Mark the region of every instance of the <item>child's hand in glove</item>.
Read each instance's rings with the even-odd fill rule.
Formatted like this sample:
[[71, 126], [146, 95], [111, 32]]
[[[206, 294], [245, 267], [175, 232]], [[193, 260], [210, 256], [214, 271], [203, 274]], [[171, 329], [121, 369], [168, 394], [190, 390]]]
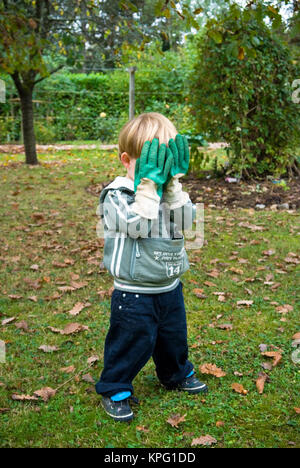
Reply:
[[173, 155], [173, 163], [169, 174], [166, 182], [163, 188], [165, 190], [172, 177], [180, 178], [186, 174], [188, 170], [190, 157], [189, 153], [189, 149], [188, 142], [186, 137], [179, 134], [177, 134], [175, 140], [171, 139], [169, 141], [169, 148]]
[[173, 163], [169, 174], [163, 187], [164, 199], [169, 204], [171, 209], [179, 208], [185, 205], [189, 201], [189, 197], [188, 193], [182, 190], [182, 185], [179, 181], [179, 178], [183, 176], [187, 173], [190, 159], [188, 142], [185, 136], [177, 134], [174, 142], [173, 138], [169, 140], [169, 149], [171, 150], [173, 157]]
[[162, 198], [163, 191], [163, 187], [169, 175], [173, 162], [173, 156], [171, 150], [164, 144], [159, 145], [159, 141], [156, 137], [152, 142], [146, 141], [143, 146], [140, 158], [136, 162], [135, 170], [134, 191], [136, 192], [138, 187], [141, 183], [141, 179], [145, 178], [153, 181], [156, 185], [157, 194]]

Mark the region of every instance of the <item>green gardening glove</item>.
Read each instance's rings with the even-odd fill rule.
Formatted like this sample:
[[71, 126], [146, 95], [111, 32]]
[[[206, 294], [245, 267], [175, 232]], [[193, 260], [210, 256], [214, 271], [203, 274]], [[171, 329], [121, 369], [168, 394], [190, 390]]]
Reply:
[[170, 139], [168, 144], [171, 151], [173, 155], [173, 163], [170, 172], [164, 185], [163, 190], [165, 190], [172, 177], [177, 176], [175, 175], [181, 174], [180, 178], [181, 177], [186, 174], [188, 170], [190, 157], [189, 153], [189, 149], [188, 142], [186, 137], [179, 134], [177, 134], [174, 142], [174, 139]]
[[156, 137], [152, 142], [146, 141], [143, 146], [140, 158], [136, 162], [135, 170], [134, 191], [136, 192], [137, 187], [140, 183], [142, 178], [149, 178], [157, 184], [157, 194], [162, 198], [163, 190], [163, 186], [166, 181], [173, 162], [173, 156], [171, 150], [164, 144], [159, 145], [159, 141]]

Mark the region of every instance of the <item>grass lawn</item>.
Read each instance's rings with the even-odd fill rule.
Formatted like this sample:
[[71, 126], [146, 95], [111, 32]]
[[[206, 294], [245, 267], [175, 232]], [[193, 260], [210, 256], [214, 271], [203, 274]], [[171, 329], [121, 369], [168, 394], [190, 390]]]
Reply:
[[[6, 342], [6, 363], [0, 364], [0, 447], [179, 447], [191, 447], [193, 440], [206, 435], [214, 437], [218, 442], [211, 447], [300, 447], [300, 416], [295, 409], [300, 407], [300, 364], [292, 363], [293, 336], [300, 331], [299, 318], [299, 238], [299, 212], [238, 210], [234, 211], [205, 209], [205, 246], [199, 251], [188, 251], [191, 269], [182, 276], [189, 331], [190, 360], [194, 363], [198, 376], [209, 385], [209, 394], [201, 396], [166, 391], [158, 384], [152, 360], [147, 364], [134, 381], [135, 393], [141, 404], [133, 407], [135, 418], [131, 424], [115, 423], [104, 413], [92, 382], [98, 378], [102, 369], [104, 342], [109, 323], [110, 309], [109, 291], [114, 282], [107, 272], [99, 272], [103, 246], [95, 231], [97, 198], [86, 191], [86, 187], [125, 174], [119, 163], [116, 152], [73, 151], [38, 155], [42, 165], [31, 167], [11, 163], [25, 159], [23, 155], [11, 156], [0, 155], [1, 233], [0, 256], [0, 339]], [[34, 392], [47, 386], [57, 392], [49, 400], [21, 401], [13, 399], [13, 395], [33, 396]], [[214, 364], [227, 374], [223, 377], [200, 374], [199, 367], [206, 363]], [[60, 334], [48, 328], [63, 330], [71, 322], [89, 327], [76, 333]], [[256, 380], [262, 370], [268, 377], [262, 395], [257, 391]], [[68, 314], [78, 302], [87, 305], [77, 316]], [[274, 358], [262, 355], [262, 350], [282, 357], [278, 365], [271, 367]], [[185, 416], [176, 428], [167, 421], [175, 415]], [[231, 388], [237, 382], [248, 392], [238, 393]], [[89, 367], [88, 359], [96, 355], [99, 360]], [[238, 301], [252, 301], [242, 305]]]

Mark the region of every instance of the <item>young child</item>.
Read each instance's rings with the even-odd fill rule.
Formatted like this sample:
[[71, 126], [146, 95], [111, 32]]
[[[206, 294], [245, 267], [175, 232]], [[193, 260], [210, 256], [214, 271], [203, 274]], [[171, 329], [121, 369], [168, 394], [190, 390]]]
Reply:
[[126, 178], [119, 176], [100, 193], [99, 213], [104, 226], [104, 264], [114, 279], [114, 288], [111, 299], [111, 312], [110, 327], [106, 337], [104, 355], [104, 368], [96, 388], [97, 393], [102, 395], [102, 404], [106, 413], [115, 420], [129, 421], [134, 417], [129, 402], [138, 402], [133, 396], [132, 381], [152, 356], [159, 381], [168, 389], [176, 389], [192, 393], [206, 392], [208, 388], [196, 378], [193, 366], [188, 357], [186, 316], [180, 276], [190, 268], [181, 231], [190, 227], [195, 217], [195, 207], [190, 200], [188, 193], [183, 192], [179, 179], [187, 172], [189, 163], [189, 151], [186, 139], [177, 133], [176, 128], [166, 117], [157, 113], [145, 113], [131, 120], [122, 129], [119, 138], [119, 157], [127, 172]]

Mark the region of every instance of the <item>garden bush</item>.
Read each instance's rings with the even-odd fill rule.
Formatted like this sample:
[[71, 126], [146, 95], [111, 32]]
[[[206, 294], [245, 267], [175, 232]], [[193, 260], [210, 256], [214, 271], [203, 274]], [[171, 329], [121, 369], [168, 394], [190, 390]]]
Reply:
[[197, 38], [198, 56], [191, 80], [191, 92], [194, 98], [191, 103], [199, 132], [209, 132], [210, 138], [216, 141], [222, 140], [231, 144], [228, 151], [230, 162], [229, 171], [246, 176], [252, 175], [259, 176], [269, 174], [282, 174], [288, 169], [295, 168], [295, 155], [300, 133], [299, 105], [292, 102], [292, 81], [300, 76], [300, 72], [291, 57], [289, 48], [268, 26], [257, 21], [248, 9], [242, 11], [235, 4], [227, 16], [215, 20], [208, 33]]

